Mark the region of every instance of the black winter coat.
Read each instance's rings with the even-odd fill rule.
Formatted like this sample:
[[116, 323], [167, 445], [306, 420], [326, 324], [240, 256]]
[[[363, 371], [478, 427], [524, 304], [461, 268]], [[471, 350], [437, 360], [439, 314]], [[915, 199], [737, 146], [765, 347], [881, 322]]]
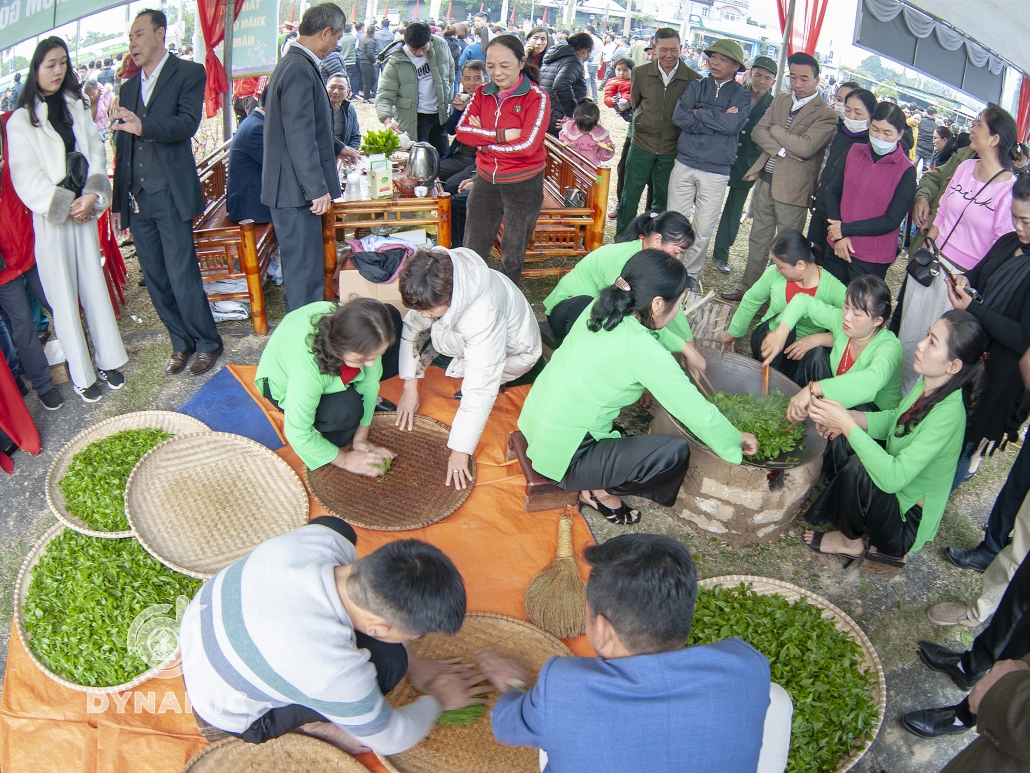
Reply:
[[557, 47], [546, 53], [541, 71], [541, 86], [550, 98], [551, 116], [548, 132], [557, 137], [559, 128], [558, 121], [563, 118], [571, 118], [574, 110], [580, 99], [586, 97], [587, 89], [583, 60], [579, 58], [574, 48], [566, 44]]
[[868, 143], [868, 131], [853, 137], [845, 131], [843, 121], [838, 119], [837, 130], [828, 147], [825, 163], [822, 169], [816, 191], [815, 204], [809, 226], [808, 239], [812, 244], [813, 251], [819, 259], [824, 255], [828, 247], [826, 240], [828, 227], [826, 208], [827, 192], [835, 180], [843, 179], [846, 159], [853, 144], [860, 143]]

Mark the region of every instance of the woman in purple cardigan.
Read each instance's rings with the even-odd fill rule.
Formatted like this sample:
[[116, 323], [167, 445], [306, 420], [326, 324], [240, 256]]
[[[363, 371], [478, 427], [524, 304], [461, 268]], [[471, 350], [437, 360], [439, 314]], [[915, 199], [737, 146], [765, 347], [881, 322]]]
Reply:
[[897, 256], [900, 225], [913, 203], [916, 189], [916, 170], [898, 143], [906, 127], [904, 112], [891, 102], [880, 102], [872, 113], [869, 131], [869, 143], [856, 143], [849, 149], [843, 177], [828, 188], [826, 206], [829, 227], [827, 241], [830, 248], [824, 252], [823, 267], [846, 285], [858, 275], [873, 274], [884, 280], [888, 268]]

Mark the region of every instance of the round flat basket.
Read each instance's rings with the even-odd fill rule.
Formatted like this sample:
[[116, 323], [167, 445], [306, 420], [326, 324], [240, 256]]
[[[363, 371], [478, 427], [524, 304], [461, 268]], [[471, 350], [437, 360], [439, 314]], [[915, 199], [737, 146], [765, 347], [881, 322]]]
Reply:
[[[529, 773], [539, 773], [539, 755], [536, 749], [505, 746], [494, 740], [488, 715], [467, 726], [436, 726], [420, 744], [398, 755], [379, 758], [392, 773]], [[541, 666], [552, 656], [571, 656], [571, 652], [559, 639], [521, 620], [492, 613], [470, 612], [466, 616], [463, 626], [456, 636], [429, 635], [409, 646], [419, 657], [435, 659], [457, 657], [474, 664], [477, 651], [488, 646], [504, 657], [518, 660], [529, 672], [534, 681]], [[395, 707], [410, 703], [420, 695], [405, 678], [386, 698]]]
[[368, 773], [367, 769], [351, 756], [324, 741], [295, 733], [289, 733], [261, 744], [250, 744], [235, 738], [226, 738], [202, 749], [186, 764], [180, 773], [313, 773]]
[[754, 592], [761, 595], [779, 595], [792, 603], [803, 597], [811, 604], [823, 609], [823, 618], [832, 619], [837, 629], [845, 633], [857, 643], [863, 652], [863, 665], [870, 673], [869, 689], [877, 707], [877, 721], [865, 743], [855, 748], [850, 756], [843, 758], [835, 773], [845, 773], [855, 766], [869, 748], [879, 731], [885, 714], [887, 695], [884, 672], [878, 656], [872, 644], [862, 629], [845, 613], [825, 598], [794, 584], [770, 578], [744, 575], [727, 575], [701, 580], [698, 585], [709, 590], [720, 584], [728, 589], [743, 583], [751, 584]]
[[105, 538], [125, 538], [133, 536], [133, 532], [129, 530], [110, 532], [92, 529], [85, 521], [68, 513], [65, 506], [65, 499], [59, 485], [75, 455], [91, 443], [125, 430], [150, 428], [159, 429], [174, 435], [182, 435], [209, 431], [208, 425], [190, 416], [170, 411], [144, 411], [125, 414], [102, 421], [83, 431], [65, 445], [53, 461], [46, 477], [45, 486], [47, 502], [58, 520], [71, 529], [90, 536]]
[[417, 414], [413, 431], [402, 431], [395, 427], [396, 412], [377, 412], [373, 418], [368, 439], [397, 453], [389, 470], [380, 478], [370, 478], [349, 473], [332, 465], [326, 465], [314, 470], [304, 469], [305, 481], [317, 502], [328, 512], [363, 528], [388, 531], [417, 529], [441, 521], [460, 507], [471, 493], [476, 477], [475, 458], [470, 456], [469, 465], [473, 480], [464, 490], [444, 485], [450, 451], [447, 446], [450, 427], [434, 419]]
[[48, 544], [62, 533], [66, 527], [59, 522], [46, 532], [35, 545], [23, 561], [16, 580], [14, 597], [15, 601], [14, 616], [18, 635], [25, 650], [34, 664], [45, 674], [54, 681], [63, 686], [76, 691], [99, 694], [106, 693], [117, 693], [129, 690], [156, 676], [164, 669], [174, 663], [178, 656], [178, 651], [165, 662], [149, 669], [131, 681], [118, 685], [107, 687], [92, 687], [77, 684], [53, 672], [36, 657], [29, 644], [30, 636], [25, 625], [24, 608], [32, 578], [31, 572], [45, 554]]
[[127, 481], [124, 506], [130, 527], [146, 550], [171, 569], [203, 580], [250, 553], [259, 543], [306, 524], [310, 505], [303, 484], [286, 462], [263, 445], [239, 435], [211, 432], [203, 434], [176, 436], [143, 455]]

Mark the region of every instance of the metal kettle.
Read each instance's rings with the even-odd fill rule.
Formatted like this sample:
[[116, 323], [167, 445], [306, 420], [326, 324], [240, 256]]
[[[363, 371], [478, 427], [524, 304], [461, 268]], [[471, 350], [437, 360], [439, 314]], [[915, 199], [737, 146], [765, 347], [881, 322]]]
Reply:
[[405, 168], [405, 174], [414, 179], [421, 185], [431, 186], [437, 178], [439, 169], [439, 154], [436, 148], [427, 142], [416, 142], [409, 148], [409, 155]]

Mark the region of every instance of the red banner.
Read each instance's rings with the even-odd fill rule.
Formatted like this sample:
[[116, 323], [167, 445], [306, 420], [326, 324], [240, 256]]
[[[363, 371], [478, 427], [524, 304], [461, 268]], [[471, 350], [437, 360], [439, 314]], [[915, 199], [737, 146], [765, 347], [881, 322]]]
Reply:
[[[788, 39], [787, 55], [802, 51], [810, 55], [814, 55], [829, 0], [795, 0], [795, 10], [791, 34]], [[790, 0], [777, 0], [777, 9], [781, 34], [783, 34]]]
[[1026, 143], [1030, 129], [1030, 76], [1024, 72], [1022, 78], [1017, 111], [1017, 128], [1019, 140]]
[[[228, 80], [223, 64], [215, 54], [214, 48], [224, 40], [225, 30], [226, 0], [197, 0], [197, 13], [206, 46], [204, 63], [206, 70], [206, 82], [205, 95], [206, 117], [211, 118], [216, 114], [221, 104], [222, 94], [228, 90]], [[237, 0], [234, 7], [234, 20], [243, 8], [243, 0]]]

